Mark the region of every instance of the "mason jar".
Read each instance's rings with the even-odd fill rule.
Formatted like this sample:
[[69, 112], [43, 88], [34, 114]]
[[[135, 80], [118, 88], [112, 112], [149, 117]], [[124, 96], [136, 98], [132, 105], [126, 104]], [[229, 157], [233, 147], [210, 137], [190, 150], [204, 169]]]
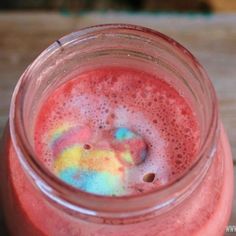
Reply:
[[[215, 91], [205, 71], [194, 56], [189, 51], [172, 39], [156, 31], [138, 26], [122, 24], [111, 24], [89, 27], [70, 34], [56, 41], [39, 55], [28, 67], [22, 75], [17, 84], [12, 97], [9, 118], [2, 141], [0, 170], [1, 182], [1, 199], [4, 217], [10, 235], [16, 236], [137, 236], [202, 235], [206, 236], [223, 235], [231, 212], [233, 196], [233, 169], [231, 153], [228, 141], [218, 113], [218, 104]], [[162, 79], [176, 89], [184, 98], [196, 114], [199, 124], [200, 134], [199, 149], [196, 154], [195, 160], [187, 170], [173, 182], [159, 189], [141, 194], [128, 196], [103, 196], [85, 192], [62, 181], [48, 170], [40, 161], [34, 149], [34, 129], [39, 109], [47, 96], [62, 84], [71, 79], [73, 74], [101, 67], [106, 67], [111, 65], [125, 65], [131, 68], [138, 68], [145, 72], [162, 75]]]

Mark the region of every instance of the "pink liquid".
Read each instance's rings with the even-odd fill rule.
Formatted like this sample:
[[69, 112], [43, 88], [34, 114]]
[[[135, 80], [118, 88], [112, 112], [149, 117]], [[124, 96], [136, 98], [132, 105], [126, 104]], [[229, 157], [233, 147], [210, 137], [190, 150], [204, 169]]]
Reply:
[[[138, 71], [109, 68], [105, 70], [95, 71], [82, 75], [57, 89], [46, 101], [41, 108], [35, 128], [35, 140], [36, 150], [44, 164], [53, 172], [54, 168], [54, 162], [57, 157], [53, 152], [53, 148], [49, 144], [52, 131], [67, 122], [69, 127], [88, 126], [95, 130], [93, 137], [101, 136], [106, 142], [99, 145], [96, 137], [92, 147], [108, 148], [105, 130], [112, 130], [117, 127], [126, 127], [138, 134], [144, 140], [148, 147], [148, 154], [144, 162], [136, 165], [128, 166], [128, 173], [134, 174], [135, 178], [125, 178], [125, 195], [140, 194], [169, 184], [186, 171], [195, 160], [194, 155], [198, 147], [198, 124], [194, 113], [184, 99], [169, 85], [147, 74], [142, 74]], [[14, 236], [69, 235], [74, 236], [141, 236], [174, 235], [177, 231], [179, 235], [223, 235], [224, 230], [230, 214], [233, 190], [232, 161], [227, 139], [222, 128], [217, 154], [210, 169], [204, 181], [192, 195], [181, 204], [167, 214], [134, 224], [116, 225], [87, 222], [83, 220], [76, 220], [70, 216], [49, 205], [40, 192], [32, 186], [22, 169], [19, 163], [9, 138], [5, 139], [6, 162], [1, 165], [7, 167], [1, 177], [5, 183], [2, 187], [4, 204], [8, 225], [15, 225], [9, 229]], [[150, 172], [155, 174], [155, 179], [150, 182], [143, 181], [143, 176]], [[64, 148], [74, 143], [74, 139], [70, 137], [70, 142], [59, 142]]]
[[[113, 191], [107, 191], [114, 195], [125, 195], [136, 194], [158, 188], [169, 183], [179, 177], [193, 163], [199, 140], [199, 133], [197, 119], [187, 103], [170, 85], [155, 77], [138, 71], [122, 68], [109, 68], [86, 73], [58, 88], [44, 103], [39, 113], [35, 128], [35, 139], [36, 151], [44, 164], [52, 171], [58, 163], [54, 164], [60, 157], [60, 170], [68, 172], [69, 168], [75, 167], [75, 163], [68, 163], [72, 155], [78, 155], [81, 150], [78, 146], [82, 146], [83, 155], [80, 162], [86, 172], [85, 180], [80, 185], [90, 184], [88, 174], [96, 172], [98, 178], [101, 173], [107, 172], [110, 177], [101, 179], [101, 188], [91, 190], [91, 186], [83, 187], [99, 194], [104, 189], [104, 185], [109, 185], [108, 180], [114, 176], [120, 176], [120, 185]], [[127, 131], [137, 134], [134, 138], [117, 140], [114, 136], [117, 131]], [[122, 158], [122, 154], [128, 151], [132, 152], [137, 164], [125, 162]], [[143, 179], [150, 173], [156, 174], [154, 180], [147, 184]], [[98, 150], [104, 150], [103, 156], [97, 158], [89, 157], [89, 152], [95, 155]], [[76, 175], [82, 179], [80, 172], [77, 167], [72, 180], [68, 180], [69, 184], [75, 181]], [[116, 157], [109, 158], [110, 151], [116, 151]], [[140, 144], [145, 157], [141, 159], [139, 150]], [[86, 144], [91, 150], [86, 150]]]

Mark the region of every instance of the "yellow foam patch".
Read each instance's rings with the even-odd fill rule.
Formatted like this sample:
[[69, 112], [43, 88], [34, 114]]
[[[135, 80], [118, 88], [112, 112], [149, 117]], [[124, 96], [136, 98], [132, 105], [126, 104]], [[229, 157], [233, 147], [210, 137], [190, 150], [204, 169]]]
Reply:
[[115, 152], [108, 150], [90, 150], [92, 151], [83, 152], [83, 158], [80, 159], [80, 163], [79, 164], [81, 168], [100, 172], [101, 171], [106, 171], [115, 174], [120, 174], [119, 169], [122, 165], [116, 157], [116, 156]]
[[123, 160], [128, 163], [131, 164], [133, 164], [133, 161], [131, 153], [128, 151], [124, 151], [126, 152], [122, 152], [121, 155], [122, 160]]
[[54, 171], [58, 173], [64, 169], [71, 167], [79, 167], [80, 165], [80, 161], [82, 157], [83, 149], [82, 147], [78, 146], [74, 146], [69, 148], [68, 148], [62, 151], [62, 152], [55, 161], [54, 164]]
[[123, 166], [117, 158], [115, 152], [108, 150], [84, 150], [82, 147], [78, 146], [72, 146], [72, 147], [65, 149], [58, 157], [55, 161], [54, 164], [54, 170], [57, 174], [67, 168], [73, 167], [85, 170], [88, 170], [100, 172], [108, 172], [114, 174], [120, 174], [120, 170], [119, 169]]

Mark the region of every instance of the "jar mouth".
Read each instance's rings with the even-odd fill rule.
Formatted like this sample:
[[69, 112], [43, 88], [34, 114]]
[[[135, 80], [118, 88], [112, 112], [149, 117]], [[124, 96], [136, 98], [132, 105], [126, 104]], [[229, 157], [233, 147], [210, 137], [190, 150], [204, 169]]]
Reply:
[[[91, 216], [118, 217], [116, 218], [124, 217], [137, 216], [158, 210], [159, 213], [163, 212], [184, 199], [197, 187], [204, 177], [210, 166], [216, 150], [216, 144], [219, 136], [218, 113], [218, 106], [215, 91], [205, 71], [194, 56], [186, 49], [174, 40], [156, 31], [144, 27], [124, 24], [108, 24], [89, 27], [70, 34], [58, 40], [41, 53], [38, 57], [26, 70], [21, 77], [14, 91], [11, 102], [9, 119], [11, 136], [14, 148], [24, 169], [43, 193], [52, 201], [79, 214], [83, 214]], [[134, 36], [138, 35], [140, 31], [145, 34], [145, 37], [149, 37], [153, 40], [157, 38], [168, 45], [189, 60], [203, 82], [206, 95], [209, 101], [208, 108], [211, 112], [209, 116], [208, 122], [205, 127], [206, 133], [196, 156], [196, 161], [186, 172], [173, 182], [157, 190], [146, 192], [140, 195], [115, 196], [104, 196], [92, 194], [82, 191], [67, 184], [50, 172], [46, 167], [42, 165], [29, 142], [26, 131], [27, 126], [24, 121], [24, 114], [23, 103], [26, 98], [24, 92], [26, 88], [26, 84], [29, 79], [29, 74], [38, 66], [41, 61], [70, 44], [87, 41], [85, 38], [96, 37], [96, 33], [100, 35], [105, 34], [108, 30], [114, 34], [124, 32]]]

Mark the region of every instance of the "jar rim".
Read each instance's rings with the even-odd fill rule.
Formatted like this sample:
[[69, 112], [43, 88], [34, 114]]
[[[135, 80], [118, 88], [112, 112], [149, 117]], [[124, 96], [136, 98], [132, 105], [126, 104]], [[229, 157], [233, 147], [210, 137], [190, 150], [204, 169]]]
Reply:
[[[11, 137], [13, 144], [15, 150], [23, 167], [33, 179], [39, 188], [52, 200], [59, 204], [61, 204], [71, 210], [84, 214], [92, 216], [99, 215], [106, 217], [124, 217], [137, 216], [158, 210], [161, 214], [162, 210], [169, 208], [170, 204], [176, 203], [187, 197], [187, 192], [191, 191], [198, 186], [209, 168], [216, 150], [216, 144], [219, 136], [218, 113], [218, 106], [215, 91], [212, 84], [208, 78], [207, 74], [198, 61], [190, 52], [176, 41], [161, 33], [141, 26], [125, 24], [106, 24], [104, 25], [98, 25], [85, 28], [65, 36], [58, 40], [43, 51], [25, 71], [19, 80], [13, 94], [11, 102], [9, 120]], [[134, 33], [145, 32], [146, 34], [164, 41], [173, 46], [174, 49], [184, 52], [186, 57], [190, 59], [193, 64], [200, 71], [202, 78], [206, 81], [212, 102], [212, 108], [211, 121], [207, 128], [207, 134], [203, 145], [198, 154], [197, 160], [189, 170], [178, 179], [169, 185], [165, 185], [162, 189], [154, 190], [137, 195], [117, 196], [102, 196], [89, 193], [82, 191], [67, 184], [55, 176], [38, 161], [32, 150], [29, 150], [29, 146], [25, 140], [24, 134], [18, 130], [19, 120], [20, 107], [16, 105], [19, 97], [19, 92], [24, 84], [24, 79], [28, 73], [36, 67], [38, 62], [51, 55], [63, 45], [63, 47], [74, 42], [82, 37], [86, 37], [92, 34], [101, 33], [106, 30], [111, 30], [115, 32], [118, 30], [126, 30]], [[190, 184], [187, 190], [180, 187], [190, 183], [190, 180], [194, 177], [195, 182]], [[202, 173], [202, 178], [196, 178], [196, 172]], [[166, 199], [166, 201], [160, 201], [161, 198]], [[91, 201], [96, 203], [91, 206]], [[173, 194], [179, 191], [179, 195]]]

